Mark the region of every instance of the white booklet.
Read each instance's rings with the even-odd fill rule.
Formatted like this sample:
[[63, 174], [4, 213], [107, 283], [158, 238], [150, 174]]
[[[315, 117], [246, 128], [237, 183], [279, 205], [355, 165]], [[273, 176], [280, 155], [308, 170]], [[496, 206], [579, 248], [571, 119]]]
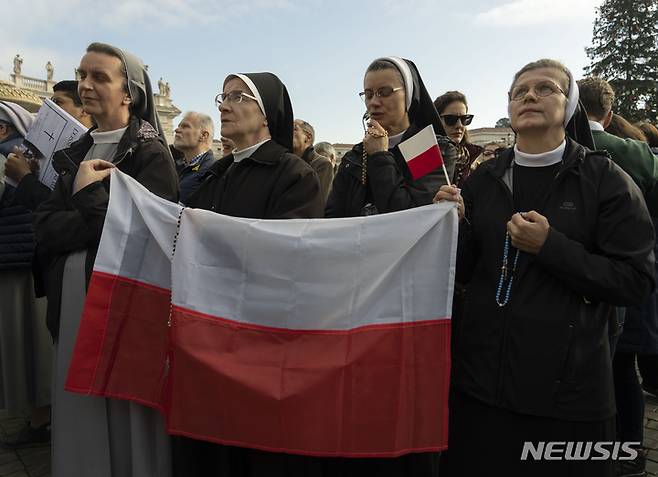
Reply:
[[54, 153], [68, 147], [86, 132], [87, 128], [49, 99], [45, 99], [25, 139], [32, 146], [37, 149], [40, 154], [39, 161], [39, 180], [52, 190], [55, 186], [58, 176], [52, 163]]

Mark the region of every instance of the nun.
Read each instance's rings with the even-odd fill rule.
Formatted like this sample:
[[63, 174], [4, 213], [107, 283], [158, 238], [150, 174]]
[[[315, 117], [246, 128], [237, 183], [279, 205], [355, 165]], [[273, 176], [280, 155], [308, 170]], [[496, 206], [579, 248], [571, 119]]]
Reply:
[[516, 145], [477, 167], [460, 192], [453, 186], [443, 186], [435, 199], [457, 201], [461, 218], [456, 279], [466, 285], [465, 306], [453, 342], [453, 370], [450, 409], [449, 467], [453, 476], [490, 474], [516, 476], [614, 476], [614, 458], [632, 458], [634, 449], [615, 448], [615, 404], [607, 326], [615, 306], [626, 306], [643, 301], [654, 287], [654, 229], [640, 190], [604, 153], [595, 152], [586, 114], [579, 102], [578, 87], [570, 71], [558, 61], [545, 59], [527, 64], [514, 77], [508, 96], [509, 117], [517, 136]]
[[447, 137], [440, 118], [413, 61], [392, 56], [377, 59], [368, 66], [364, 79], [364, 90], [359, 94], [365, 103], [369, 119], [364, 139], [344, 155], [334, 180], [326, 208], [326, 217], [350, 217], [392, 212], [430, 204], [440, 186], [448, 184], [443, 167], [438, 167], [426, 175], [414, 181], [398, 147], [399, 143], [411, 137], [429, 125], [433, 126], [449, 178], [453, 175], [457, 149]]
[[210, 210], [226, 215], [249, 218], [272, 219], [315, 218], [323, 216], [323, 202], [317, 175], [306, 163], [292, 153], [293, 127], [293, 111], [286, 87], [273, 73], [230, 74], [224, 81], [223, 90], [215, 99], [221, 118], [221, 136], [233, 141], [235, 148], [232, 153], [219, 160], [209, 169], [206, 179], [188, 201], [188, 206]]
[[162, 417], [154, 410], [123, 401], [72, 394], [64, 391], [64, 385], [79, 324], [85, 296], [100, 238], [109, 198], [109, 174], [114, 167], [135, 178], [153, 193], [172, 201], [178, 200], [178, 183], [175, 168], [156, 113], [150, 81], [141, 61], [128, 52], [106, 44], [92, 43], [82, 58], [78, 69], [80, 76], [78, 89], [85, 111], [94, 118], [96, 126], [68, 148], [54, 155], [54, 167], [60, 175], [52, 195], [36, 212], [35, 227], [38, 257], [43, 273], [48, 302], [47, 324], [56, 343], [53, 392], [52, 475], [58, 477], [93, 475], [98, 477], [149, 476], [166, 476], [171, 474], [170, 445]]
[[[293, 139], [293, 111], [286, 87], [273, 73], [230, 74], [224, 81], [223, 92], [215, 97], [221, 118], [221, 136], [234, 142], [233, 152], [218, 160], [210, 169], [204, 182], [190, 198], [188, 206], [213, 211], [230, 216], [265, 219], [322, 218], [324, 201], [317, 175], [307, 163], [291, 152]], [[174, 437], [174, 471], [176, 476], [186, 477], [225, 476], [278, 476], [293, 475], [312, 464], [321, 465], [310, 458], [214, 444], [183, 437]]]

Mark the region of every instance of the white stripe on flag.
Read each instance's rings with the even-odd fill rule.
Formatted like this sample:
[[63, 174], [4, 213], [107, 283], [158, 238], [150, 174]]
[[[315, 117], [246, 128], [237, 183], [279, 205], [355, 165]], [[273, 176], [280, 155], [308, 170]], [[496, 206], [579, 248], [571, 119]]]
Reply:
[[307, 329], [346, 330], [369, 325], [395, 324], [449, 318], [451, 313], [458, 225], [453, 205], [445, 203], [377, 216], [341, 219], [285, 220], [258, 220], [229, 217], [202, 210], [186, 209], [183, 215], [180, 237], [173, 265], [173, 302], [179, 307], [243, 323], [299, 330]]
[[410, 138], [399, 144], [399, 148], [406, 162], [409, 162], [429, 149], [437, 144], [435, 133], [432, 125], [429, 125]]

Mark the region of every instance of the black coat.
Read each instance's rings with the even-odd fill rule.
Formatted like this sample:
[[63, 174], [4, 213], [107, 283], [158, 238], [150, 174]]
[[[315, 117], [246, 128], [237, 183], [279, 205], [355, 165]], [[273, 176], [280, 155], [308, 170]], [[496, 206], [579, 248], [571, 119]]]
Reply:
[[322, 217], [323, 211], [323, 200], [317, 175], [305, 162], [271, 140], [260, 146], [250, 157], [235, 164], [232, 154], [216, 161], [209, 170], [203, 183], [189, 199], [187, 206], [210, 210], [226, 215], [238, 217], [269, 219], [312, 218]]
[[[35, 230], [37, 245], [37, 256], [42, 274], [36, 277], [37, 285], [44, 287], [48, 300], [47, 323], [53, 338], [58, 335], [63, 275], [66, 259], [71, 252], [87, 249], [86, 268], [87, 283], [91, 275], [109, 201], [109, 179], [91, 184], [72, 195], [73, 184], [78, 167], [94, 142], [88, 132], [69, 148], [56, 153], [53, 160], [53, 166], [60, 175], [52, 194], [35, 212]], [[168, 200], [178, 201], [178, 178], [167, 147], [150, 124], [132, 116], [129, 126], [120, 141], [113, 162], [118, 169], [134, 178], [154, 193]]]
[[568, 138], [563, 160], [544, 206], [538, 212], [546, 217], [551, 227], [548, 238], [537, 256], [521, 252], [508, 305], [499, 307], [495, 298], [501, 267], [507, 222], [515, 212], [511, 193], [503, 178], [513, 159], [513, 150], [506, 150], [496, 158], [481, 165], [466, 182], [462, 191], [466, 216], [460, 227], [457, 280], [468, 285], [463, 316], [456, 323], [453, 362], [453, 384], [458, 390], [492, 405], [525, 414], [568, 420], [599, 420], [614, 416], [615, 408], [607, 327], [612, 305], [622, 306], [642, 302], [654, 287], [654, 229], [641, 193], [630, 177], [604, 155], [588, 150]]
[[[446, 183], [445, 175], [441, 167], [415, 181], [411, 178], [408, 167], [397, 146], [388, 151], [378, 152], [368, 157], [367, 164], [367, 179], [365, 187], [362, 182], [362, 164], [363, 144], [359, 143], [344, 155], [332, 185], [325, 212], [327, 218], [360, 216], [398, 211], [430, 204], [439, 188]], [[437, 139], [449, 177], [453, 176], [456, 152], [454, 144], [446, 137], [437, 135]], [[369, 203], [374, 206], [364, 211], [364, 206]], [[411, 131], [405, 138], [411, 136]]]

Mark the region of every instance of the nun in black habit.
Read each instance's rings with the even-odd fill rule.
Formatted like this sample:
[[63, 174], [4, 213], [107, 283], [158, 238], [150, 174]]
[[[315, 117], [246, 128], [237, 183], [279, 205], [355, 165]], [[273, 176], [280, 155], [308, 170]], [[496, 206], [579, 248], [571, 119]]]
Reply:
[[391, 56], [377, 59], [370, 64], [366, 71], [364, 79], [364, 91], [359, 94], [364, 101], [369, 118], [367, 130], [363, 140], [344, 155], [334, 180], [325, 213], [325, 217], [350, 217], [392, 212], [430, 204], [439, 187], [448, 183], [442, 167], [438, 167], [426, 175], [414, 181], [398, 147], [399, 143], [411, 137], [427, 126], [432, 124], [442, 154], [448, 177], [452, 177], [456, 155], [456, 148], [446, 134], [438, 114], [414, 63], [409, 60]]
[[108, 477], [140, 476], [147, 477], [165, 477], [171, 474], [170, 439], [166, 433], [162, 416], [156, 411], [134, 403], [65, 392], [64, 385], [80, 322], [87, 286], [91, 273], [109, 201], [109, 172], [114, 167], [136, 179], [153, 193], [172, 201], [178, 200], [178, 182], [174, 165], [157, 117], [149, 78], [141, 61], [130, 53], [107, 44], [91, 43], [81, 60], [79, 90], [85, 110], [93, 116], [97, 125], [68, 148], [55, 154], [53, 164], [59, 175], [54, 191], [36, 212], [35, 227], [38, 259], [43, 269], [45, 290], [48, 298], [48, 326], [56, 344], [52, 394], [52, 476], [57, 477], [83, 476]]
[[518, 142], [475, 170], [459, 193], [454, 187], [443, 186], [435, 199], [458, 201], [461, 218], [456, 279], [466, 285], [465, 305], [454, 335], [448, 462], [451, 476], [494, 475], [521, 476], [614, 476], [614, 457], [633, 458], [633, 453], [615, 446], [615, 405], [607, 326], [615, 307], [638, 303], [654, 288], [653, 226], [641, 193], [631, 179], [603, 153], [592, 151], [593, 141], [584, 109], [579, 102], [577, 85], [568, 69], [555, 60], [540, 60], [524, 66], [514, 78], [509, 94], [509, 114]]
[[318, 178], [311, 168], [291, 152], [293, 132], [293, 111], [286, 87], [274, 74], [266, 72], [228, 75], [224, 83], [223, 91], [216, 99], [221, 115], [221, 135], [234, 141], [236, 148], [231, 154], [217, 161], [209, 170], [205, 180], [199, 188], [189, 199], [188, 206], [210, 210], [229, 216], [266, 219], [315, 218], [323, 216], [323, 202]]

